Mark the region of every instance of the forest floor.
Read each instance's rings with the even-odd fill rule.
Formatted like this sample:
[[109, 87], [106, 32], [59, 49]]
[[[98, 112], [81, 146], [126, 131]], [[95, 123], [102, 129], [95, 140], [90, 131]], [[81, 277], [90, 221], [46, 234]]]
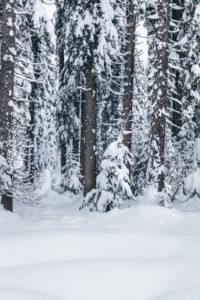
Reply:
[[31, 207], [24, 204], [15, 203], [14, 214], [0, 210], [0, 300], [200, 300], [200, 204], [196, 202], [191, 206], [183, 205], [173, 209], [167, 209], [143, 203], [127, 209], [120, 210], [116, 209], [106, 214], [91, 213], [77, 210], [80, 206], [80, 197], [75, 197], [67, 193], [60, 196], [51, 191], [37, 206]]

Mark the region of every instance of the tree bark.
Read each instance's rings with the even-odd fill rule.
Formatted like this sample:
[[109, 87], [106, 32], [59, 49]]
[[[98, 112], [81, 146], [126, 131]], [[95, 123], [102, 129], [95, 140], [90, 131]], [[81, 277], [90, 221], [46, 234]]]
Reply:
[[[172, 126], [172, 134], [178, 141], [179, 137], [179, 133], [181, 129], [182, 123], [182, 106], [181, 104], [183, 92], [183, 85], [181, 81], [180, 75], [180, 71], [176, 70], [174, 76], [175, 74], [175, 79], [176, 93], [173, 94], [173, 97], [179, 100], [179, 102], [175, 101], [172, 102], [172, 106], [173, 110], [172, 115], [172, 123], [176, 126]], [[184, 9], [172, 9], [172, 19], [181, 22], [183, 14]], [[184, 0], [173, 0], [172, 3], [183, 8], [184, 6]], [[172, 39], [175, 43], [177, 40], [178, 33], [176, 32], [172, 34]], [[184, 59], [184, 54], [183, 52], [179, 52], [180, 59]]]
[[96, 187], [96, 104], [97, 106], [96, 99], [96, 87], [94, 75], [92, 72], [92, 67], [86, 73], [86, 89], [83, 94], [81, 113], [82, 124], [81, 131], [81, 172], [84, 192], [84, 196], [94, 188]]
[[[59, 21], [57, 24], [57, 28], [56, 32], [57, 36], [57, 49], [58, 57], [59, 71], [60, 83], [62, 80], [62, 74], [64, 67], [65, 62], [64, 61], [64, 53], [65, 43], [64, 39], [61, 39], [62, 37], [61, 33], [62, 31], [64, 16], [64, 9], [62, 4], [63, 3], [58, 0], [56, 0], [57, 15], [59, 15], [57, 17]], [[66, 163], [67, 149], [67, 143], [66, 139], [62, 137], [59, 142], [60, 144], [60, 156], [61, 170], [61, 174], [64, 174], [65, 172]]]
[[[36, 156], [35, 158], [36, 152], [35, 146], [36, 142], [35, 130], [36, 124], [36, 107], [37, 105], [35, 101], [31, 101], [29, 105], [30, 121], [29, 126], [29, 140], [30, 144], [29, 151], [29, 182], [33, 184], [35, 180], [36, 166]], [[39, 58], [40, 54], [40, 49], [39, 45], [40, 43], [39, 38], [36, 32], [33, 32], [31, 38], [32, 50], [34, 57], [34, 63], [37, 63], [36, 64], [40, 62]], [[37, 99], [38, 97], [37, 93], [40, 88], [42, 88], [39, 83], [35, 82], [32, 83], [31, 98], [33, 99]], [[34, 67], [33, 70], [35, 79], [39, 79], [39, 75], [37, 74], [41, 71], [36, 67]], [[30, 19], [30, 24], [32, 21], [30, 17]]]
[[169, 33], [170, 11], [169, 0], [158, 0], [157, 9], [158, 20], [155, 26], [155, 52], [154, 69], [155, 67], [154, 76], [153, 92], [152, 103], [152, 113], [151, 130], [150, 155], [149, 172], [148, 177], [149, 183], [153, 183], [157, 187], [158, 192], [162, 192], [165, 186], [165, 173], [164, 169], [165, 161], [165, 141], [166, 113], [167, 94], [168, 78], [167, 74], [168, 66], [168, 53]]
[[194, 112], [194, 116], [193, 120], [194, 118], [195, 128], [195, 138], [200, 138], [200, 102], [198, 102], [195, 106]]
[[[15, 27], [15, 8], [16, 0], [4, 0], [3, 3], [2, 35], [1, 58], [0, 90], [0, 133], [1, 151], [1, 155], [6, 159], [8, 164], [10, 163], [10, 157], [12, 150], [12, 136], [13, 114], [13, 110], [14, 84], [15, 57], [15, 36], [16, 32]], [[12, 195], [11, 186], [10, 189], [6, 191], [3, 191], [1, 202], [6, 210], [13, 211]]]
[[131, 152], [132, 129], [132, 107], [133, 95], [134, 67], [135, 59], [134, 61], [135, 49], [135, 6], [131, 0], [128, 0], [127, 11], [127, 25], [126, 46], [126, 50], [125, 48], [126, 54], [125, 74], [124, 87], [124, 126], [123, 141], [124, 145], [128, 147]]

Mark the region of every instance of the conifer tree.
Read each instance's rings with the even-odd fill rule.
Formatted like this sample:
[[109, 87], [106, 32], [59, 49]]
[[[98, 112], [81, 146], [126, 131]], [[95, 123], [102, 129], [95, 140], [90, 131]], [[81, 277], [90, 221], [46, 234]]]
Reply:
[[148, 165], [149, 155], [149, 146], [150, 124], [150, 117], [149, 113], [150, 107], [150, 103], [149, 99], [147, 95], [147, 79], [145, 75], [146, 73], [143, 62], [141, 60], [139, 53], [135, 56], [135, 66], [136, 74], [134, 78], [133, 102], [132, 125], [132, 148], [133, 162], [131, 170], [131, 187], [133, 192], [135, 196], [141, 195], [147, 184], [146, 175]]
[[[65, 26], [62, 32], [65, 42], [64, 48], [66, 59], [61, 76], [60, 105], [65, 116], [65, 120], [61, 128], [66, 128], [65, 135], [65, 139], [69, 149], [69, 157], [74, 159], [75, 163], [74, 166], [78, 166], [79, 161], [76, 155], [79, 148], [82, 178], [85, 196], [95, 185], [96, 180], [97, 124], [98, 109], [100, 108], [100, 103], [106, 99], [107, 84], [110, 80], [112, 75], [112, 59], [116, 53], [117, 45], [116, 41], [117, 37], [117, 32], [114, 25], [113, 1], [108, 1], [92, 0], [87, 2], [79, 0], [75, 1], [65, 2], [63, 8], [64, 12]], [[66, 162], [66, 170], [71, 173], [68, 162]], [[81, 132], [81, 144], [77, 143], [80, 137]], [[75, 169], [72, 164], [72, 172]], [[79, 173], [77, 169], [76, 174]]]
[[5, 209], [12, 211], [12, 166], [13, 162], [12, 160], [13, 144], [12, 142], [13, 138], [12, 134], [13, 122], [13, 111], [14, 89], [14, 77], [15, 67], [14, 63], [16, 52], [15, 35], [16, 31], [15, 24], [16, 17], [15, 13], [16, 5], [16, 0], [9, 0], [7, 1], [3, 1], [2, 14], [2, 33], [1, 56], [1, 63], [0, 86], [1, 112], [0, 123], [0, 140], [1, 144], [0, 146], [1, 156], [7, 161], [2, 167], [4, 168], [1, 180], [1, 202]]
[[32, 107], [34, 107], [34, 100], [31, 96], [32, 90], [32, 85], [35, 79], [33, 70], [34, 62], [34, 58], [31, 46], [31, 30], [33, 30], [31, 19], [32, 12], [31, 7], [31, 1], [20, 0], [17, 6], [16, 29], [17, 27], [16, 36], [16, 49], [17, 51], [15, 65], [15, 84], [14, 88], [15, 104], [16, 115], [17, 123], [15, 127], [15, 142], [17, 145], [17, 155], [21, 162], [15, 174], [15, 196], [18, 198], [17, 194], [24, 188], [23, 185], [32, 182], [34, 164], [31, 163], [34, 151], [33, 143], [32, 143], [34, 132], [32, 129], [31, 116]]
[[127, 3], [127, 22], [126, 27], [127, 25], [126, 32], [126, 44], [125, 51], [126, 55], [125, 59], [126, 59], [125, 67], [124, 90], [124, 130], [125, 128], [123, 140], [124, 140], [124, 145], [128, 147], [131, 152], [131, 145], [132, 137], [131, 139], [132, 125], [132, 114], [133, 94], [133, 90], [135, 59], [135, 45], [136, 37], [135, 39], [136, 23], [136, 6], [132, 0], [128, 0]]
[[[182, 180], [190, 174], [194, 172], [193, 155], [196, 142], [195, 143], [195, 139], [198, 139], [199, 121], [199, 112], [200, 90], [200, 63], [199, 54], [200, 48], [199, 44], [200, 38], [200, 32], [199, 34], [200, 24], [199, 20], [200, 16], [200, 5], [199, 1], [191, 1], [187, 0], [189, 1], [185, 1], [184, 7], [183, 18], [180, 28], [180, 34], [179, 44], [180, 48], [184, 55], [184, 59], [182, 64], [183, 68], [183, 72], [182, 73], [184, 85], [182, 101], [183, 105], [182, 112], [182, 116], [183, 124], [182, 129], [180, 132], [180, 148], [181, 162], [179, 174], [179, 178]], [[191, 38], [193, 42], [191, 44]], [[182, 187], [182, 181], [180, 183]]]
[[165, 144], [166, 122], [166, 107], [167, 103], [168, 81], [168, 76], [167, 72], [168, 68], [168, 59], [169, 35], [170, 13], [170, 4], [168, 0], [162, 1], [158, 0], [155, 6], [155, 13], [151, 15], [151, 19], [155, 20], [154, 27], [155, 37], [154, 41], [155, 45], [155, 55], [153, 67], [154, 67], [153, 79], [152, 102], [151, 130], [150, 149], [150, 157], [148, 175], [148, 180], [150, 184], [154, 185], [160, 195], [158, 201], [161, 205], [166, 206], [170, 206], [170, 199], [161, 196], [165, 189]]
[[165, 159], [166, 180], [165, 181], [168, 186], [168, 194], [173, 202], [175, 196], [179, 189], [182, 180], [180, 175], [181, 163], [181, 133], [180, 133], [182, 126], [182, 100], [184, 87], [183, 72], [183, 65], [184, 53], [181, 49], [179, 44], [180, 36], [180, 30], [183, 19], [183, 0], [173, 0], [170, 5], [171, 9], [170, 30], [169, 32], [170, 36], [168, 64], [168, 89], [167, 93], [168, 97], [167, 103], [166, 118], [167, 124], [166, 128]]
[[182, 123], [182, 104], [183, 86], [184, 84], [182, 74], [182, 65], [184, 57], [183, 51], [181, 51], [180, 46], [178, 42], [180, 38], [180, 29], [183, 22], [184, 0], [173, 0], [171, 6], [171, 22], [170, 31], [171, 35], [170, 37], [172, 42], [171, 43], [169, 59], [169, 75], [170, 73], [169, 79], [171, 86], [171, 92], [169, 92], [169, 98], [168, 111], [171, 116], [172, 128], [171, 126], [172, 135], [175, 139], [175, 143], [179, 138], [179, 133], [181, 129]]
[[[117, 42], [115, 40], [116, 54], [111, 56], [110, 76], [106, 79], [104, 77], [104, 83], [101, 87], [99, 94], [98, 100], [97, 119], [97, 167], [98, 173], [100, 170], [100, 164], [105, 150], [110, 144], [116, 140], [120, 133], [123, 122], [123, 112], [124, 90], [124, 69], [125, 63], [124, 52], [126, 32], [126, 0], [117, 0], [113, 2], [113, 24], [115, 25], [115, 29], [117, 33]], [[103, 75], [106, 77], [106, 74]]]
[[83, 202], [82, 208], [87, 207], [92, 211], [104, 212], [108, 212], [114, 208], [121, 208], [129, 205], [129, 201], [134, 201], [134, 198], [130, 187], [129, 170], [126, 165], [131, 165], [132, 158], [128, 148], [122, 142], [122, 137], [120, 136], [117, 141], [111, 143], [106, 150], [104, 154], [103, 159], [101, 163], [101, 169], [99, 174], [97, 177], [97, 187], [88, 193]]
[[51, 23], [48, 19], [40, 0], [34, 1], [31, 0], [27, 1], [18, 1], [17, 11], [18, 10], [16, 22], [17, 26], [16, 40], [17, 46], [17, 52], [15, 66], [15, 106], [17, 122], [15, 126], [15, 134], [16, 154], [18, 158], [18, 168], [15, 172], [14, 180], [15, 184], [15, 198], [19, 199], [23, 198], [28, 200], [28, 196], [24, 195], [25, 190], [34, 197], [32, 193], [42, 172], [46, 169], [52, 170], [53, 166], [57, 164], [56, 156], [55, 133], [55, 109], [54, 105], [56, 81], [56, 72], [55, 63], [53, 58], [54, 52], [49, 30]]
[[[58, 79], [59, 83], [58, 88], [57, 121], [59, 149], [60, 155], [61, 177], [61, 181], [60, 186], [62, 193], [68, 189], [67, 180], [68, 174], [67, 169], [67, 156], [68, 158], [67, 151], [69, 148], [67, 136], [68, 130], [67, 121], [69, 115], [71, 118], [71, 113], [67, 107], [65, 83], [64, 82], [64, 72], [65, 62], [64, 64], [65, 58], [66, 38], [65, 31], [66, 33], [65, 27], [68, 21], [67, 16], [67, 11], [66, 7], [69, 2], [63, 1], [56, 1], [56, 19], [55, 23], [56, 43], [57, 52], [59, 69], [59, 74]], [[74, 113], [70, 121], [73, 122]], [[71, 148], [68, 152], [72, 153], [71, 152]]]
[[53, 30], [53, 25], [46, 12], [41, 1], [37, 0], [32, 3], [32, 9], [33, 13], [32, 17], [33, 23], [33, 31], [31, 35], [31, 46], [34, 57], [34, 63], [33, 68], [35, 80], [32, 85], [32, 97], [34, 100], [34, 114], [33, 116], [34, 122], [33, 126], [35, 127], [34, 134], [34, 139], [33, 143], [36, 147], [35, 152], [37, 153], [35, 156], [34, 167], [37, 171], [36, 178], [42, 174], [46, 169], [52, 174], [57, 164], [56, 128], [55, 119], [56, 110], [55, 105], [55, 93], [57, 86], [56, 82], [57, 70], [55, 63], [55, 52], [54, 48], [55, 44], [55, 37], [52, 36]]

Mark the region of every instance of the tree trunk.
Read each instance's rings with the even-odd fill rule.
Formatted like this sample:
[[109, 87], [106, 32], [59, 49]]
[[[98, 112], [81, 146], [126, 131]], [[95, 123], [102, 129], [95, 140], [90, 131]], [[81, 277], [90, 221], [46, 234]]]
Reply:
[[[182, 125], [182, 107], [181, 103], [183, 92], [183, 85], [181, 81], [180, 75], [180, 71], [176, 70], [174, 76], [175, 74], [175, 79], [176, 93], [172, 94], [174, 98], [178, 99], [179, 102], [175, 101], [172, 102], [172, 106], [173, 110], [172, 115], [172, 123], [176, 126], [172, 126], [172, 135], [178, 139], [179, 139], [179, 135], [180, 129]], [[172, 19], [176, 21], [181, 22], [184, 9], [172, 9]], [[172, 3], [183, 8], [184, 6], [184, 0], [173, 0]], [[172, 39], [175, 43], [177, 40], [178, 33], [176, 32], [172, 34]], [[180, 59], [184, 59], [184, 54], [183, 52], [179, 52]]]
[[82, 114], [81, 119], [82, 123], [81, 134], [81, 168], [84, 192], [84, 196], [93, 189], [96, 185], [96, 86], [95, 82], [94, 75], [91, 67], [86, 73], [86, 90], [83, 94], [82, 105], [81, 110]]
[[[4, 0], [3, 3], [2, 35], [1, 60], [0, 88], [0, 132], [1, 152], [2, 156], [6, 158], [8, 165], [10, 162], [10, 157], [12, 150], [12, 136], [13, 114], [13, 108], [14, 84], [15, 44], [15, 8], [16, 0]], [[11, 186], [10, 189], [6, 191], [3, 191], [1, 202], [6, 210], [13, 211], [12, 195]]]
[[127, 25], [126, 48], [126, 60], [125, 69], [124, 92], [124, 128], [123, 141], [124, 145], [128, 147], [131, 152], [132, 129], [132, 109], [133, 93], [134, 67], [135, 59], [134, 61], [135, 49], [135, 10], [134, 12], [135, 6], [131, 0], [128, 0], [127, 11]]
[[[62, 4], [63, 3], [58, 0], [56, 0], [57, 16], [58, 14], [57, 18], [59, 21], [57, 24], [57, 28], [56, 32], [57, 36], [57, 47], [58, 59], [59, 69], [59, 73], [60, 83], [62, 80], [62, 74], [64, 67], [65, 62], [64, 61], [64, 53], [65, 43], [64, 39], [60, 39], [62, 38], [61, 32], [64, 25], [63, 23], [64, 19], [64, 9]], [[66, 139], [62, 136], [59, 141], [60, 153], [61, 173], [62, 174], [66, 173], [65, 172], [67, 151], [67, 143]]]
[[172, 127], [172, 134], [178, 141], [179, 137], [179, 133], [181, 129], [182, 123], [182, 106], [180, 102], [181, 102], [182, 96], [182, 88], [180, 85], [180, 78], [178, 70], [175, 75], [176, 77], [176, 89], [177, 93], [173, 95], [174, 97], [175, 98], [179, 100], [179, 102], [175, 101], [173, 101], [173, 106], [172, 104], [173, 109], [172, 118], [172, 123], [175, 125], [173, 126]]
[[[35, 116], [35, 103], [33, 100], [29, 105], [30, 121], [29, 126], [30, 126], [28, 130], [29, 130], [29, 161], [28, 159], [29, 165], [28, 167], [29, 171], [29, 182], [33, 184], [35, 179], [35, 121], [36, 123]], [[36, 85], [37, 87], [36, 83], [32, 83], [32, 87], [31, 96], [32, 99], [38, 99], [36, 98], [35, 97], [35, 90], [37, 89]]]
[[153, 92], [152, 103], [152, 109], [151, 132], [150, 158], [148, 179], [149, 183], [153, 183], [157, 188], [158, 192], [162, 192], [165, 186], [165, 173], [164, 169], [165, 157], [165, 141], [166, 113], [167, 92], [168, 78], [167, 74], [168, 66], [168, 53], [169, 33], [170, 11], [169, 0], [158, 0], [157, 9], [158, 20], [155, 26], [155, 46], [156, 44], [155, 52], [154, 69], [155, 67], [154, 76]]
[[[36, 161], [36, 113], [40, 108], [37, 103], [39, 90], [40, 92], [42, 88], [43, 88], [41, 84], [36, 82], [32, 82], [31, 98], [32, 100], [29, 105], [30, 121], [29, 126], [29, 140], [30, 144], [29, 149], [29, 182], [33, 184], [35, 181], [36, 171], [38, 168], [38, 161]], [[34, 77], [37, 80], [41, 79], [40, 78], [40, 71], [37, 66], [37, 63], [41, 63], [40, 58], [41, 53], [40, 48], [40, 41], [37, 32], [33, 32], [31, 36], [31, 40], [32, 50], [34, 56], [34, 60], [35, 66], [33, 67]], [[30, 19], [30, 25], [32, 22], [31, 17]]]
[[195, 130], [195, 138], [200, 138], [200, 102], [198, 102], [195, 106], [194, 112], [194, 116]]

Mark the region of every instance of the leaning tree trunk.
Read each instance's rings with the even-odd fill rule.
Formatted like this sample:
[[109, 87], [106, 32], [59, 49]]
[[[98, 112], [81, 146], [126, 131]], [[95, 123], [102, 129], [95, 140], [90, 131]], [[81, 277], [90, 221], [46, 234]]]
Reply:
[[165, 139], [166, 117], [167, 90], [168, 80], [167, 72], [168, 70], [168, 55], [169, 33], [170, 11], [169, 0], [158, 0], [157, 9], [158, 20], [155, 24], [155, 40], [154, 79], [153, 89], [152, 106], [151, 132], [150, 153], [149, 172], [148, 177], [149, 183], [152, 183], [156, 187], [158, 192], [162, 192], [165, 187]]
[[135, 25], [136, 27], [135, 18], [135, 10], [134, 12], [135, 6], [132, 0], [128, 0], [127, 9], [127, 25], [126, 46], [126, 50], [125, 48], [126, 54], [125, 74], [124, 87], [124, 126], [123, 141], [124, 145], [128, 147], [131, 152], [132, 129], [132, 111], [133, 91], [133, 83], [134, 77], [133, 79], [134, 71], [134, 65], [135, 59], [134, 61], [135, 49]]
[[[10, 157], [12, 149], [12, 136], [13, 114], [13, 109], [14, 85], [14, 81], [15, 47], [15, 8], [16, 0], [3, 0], [3, 7], [2, 30], [2, 35], [1, 58], [1, 63], [0, 86], [0, 132], [1, 152], [2, 156], [6, 159], [8, 164], [10, 163]], [[13, 211], [12, 191], [10, 186], [9, 190], [2, 191], [2, 195], [1, 202], [6, 210]]]
[[94, 75], [92, 72], [92, 67], [86, 73], [86, 89], [83, 95], [81, 111], [82, 126], [81, 129], [81, 167], [83, 186], [84, 192], [84, 196], [93, 189], [96, 185], [96, 104], [97, 106], [96, 99], [96, 87]]

